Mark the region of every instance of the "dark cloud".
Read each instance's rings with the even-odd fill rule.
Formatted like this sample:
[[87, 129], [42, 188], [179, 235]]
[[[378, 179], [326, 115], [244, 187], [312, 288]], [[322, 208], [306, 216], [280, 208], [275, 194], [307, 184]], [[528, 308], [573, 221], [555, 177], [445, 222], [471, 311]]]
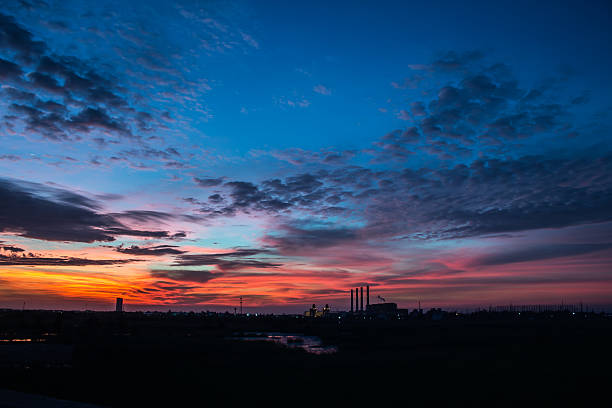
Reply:
[[[283, 180], [279, 179], [266, 180], [258, 185], [250, 182], [240, 181], [227, 182], [223, 186], [229, 190], [230, 203], [226, 203], [224, 197], [219, 194], [210, 196], [208, 205], [204, 205], [200, 211], [210, 216], [232, 216], [240, 212], [247, 213], [251, 210], [273, 213], [285, 213], [295, 209], [315, 208], [317, 203], [324, 203], [327, 198], [334, 197], [338, 198], [342, 196], [342, 192], [337, 189], [325, 188], [322, 174], [304, 174], [288, 177]], [[343, 210], [339, 207], [332, 209], [325, 205], [326, 211]]]
[[296, 225], [288, 224], [281, 225], [281, 232], [279, 234], [269, 235], [265, 238], [266, 243], [277, 248], [284, 253], [294, 253], [305, 249], [309, 250], [336, 246], [350, 242], [355, 241], [359, 238], [359, 230], [355, 229], [329, 226], [325, 227], [310, 227], [301, 226], [300, 223], [293, 223]]
[[9, 79], [15, 79], [21, 76], [23, 72], [20, 67], [16, 64], [6, 60], [0, 58], [0, 79], [6, 80]]
[[[118, 81], [112, 74], [100, 71], [85, 61], [73, 56], [58, 55], [51, 53], [43, 41], [35, 41], [32, 34], [12, 17], [0, 13], [0, 78], [8, 81], [15, 88], [3, 90], [3, 97], [8, 98], [11, 110], [17, 115], [5, 116], [6, 125], [13, 126], [22, 123], [27, 130], [54, 141], [79, 141], [84, 134], [101, 132], [140, 140], [139, 132], [148, 132], [162, 124], [163, 119], [158, 119], [141, 107], [133, 106]], [[177, 153], [175, 148], [167, 148], [168, 154]], [[29, 72], [24, 79], [23, 72]]]
[[140, 230], [123, 227], [107, 227], [103, 232], [114, 235], [125, 236], [146, 237], [162, 239], [163, 238], [170, 238], [172, 237], [168, 231], [154, 231]]
[[223, 178], [200, 178], [194, 177], [194, 181], [201, 187], [213, 187], [221, 185], [223, 182]]
[[[239, 212], [262, 211], [281, 217], [273, 229], [265, 238], [265, 242], [286, 252], [296, 252], [301, 248], [318, 248], [335, 246], [354, 241], [378, 240], [391, 238], [416, 239], [450, 239], [606, 222], [612, 220], [612, 155], [585, 150], [556, 156], [526, 156], [502, 159], [483, 158], [452, 166], [396, 170], [374, 170], [357, 166], [350, 166], [280, 179], [267, 180], [257, 184], [249, 182], [227, 182], [222, 186], [229, 189], [230, 204], [211, 199], [201, 211], [211, 216], [232, 216]], [[347, 228], [343, 224], [351, 214], [360, 218], [361, 227]], [[453, 149], [441, 142], [429, 147], [440, 151]], [[324, 223], [329, 216], [340, 217], [336, 224]], [[303, 216], [308, 215], [304, 222], [291, 220], [291, 216]], [[392, 138], [403, 137], [399, 131]]]
[[5, 246], [0, 246], [0, 249], [11, 252], [17, 252], [21, 253], [26, 251], [22, 248], [17, 247], [12, 245], [3, 245]]
[[205, 283], [213, 279], [224, 276], [224, 274], [219, 272], [213, 272], [205, 270], [176, 269], [175, 269], [168, 269], [164, 270], [151, 270], [150, 273], [151, 277], [163, 279], [168, 279], [181, 282], [190, 282]]
[[536, 261], [550, 259], [580, 255], [605, 250], [612, 248], [612, 244], [608, 243], [604, 244], [539, 244], [517, 250], [515, 249], [498, 253], [491, 254], [478, 258], [471, 263], [471, 266], [483, 266], [500, 265], [512, 263]]
[[[592, 151], [574, 152], [573, 157], [526, 156], [513, 159], [477, 159], [468, 165], [460, 164], [452, 167], [376, 171], [355, 166], [346, 167], [313, 175], [265, 181], [258, 185], [245, 182], [230, 182], [232, 205], [219, 208], [219, 215], [232, 215], [241, 210], [255, 210], [287, 215], [287, 209], [282, 206], [277, 209], [268, 204], [274, 199], [290, 205], [290, 209], [304, 211], [312, 217], [310, 222], [282, 221], [264, 238], [267, 243], [285, 252], [297, 252], [301, 249], [312, 249], [341, 245], [349, 242], [395, 238], [418, 239], [449, 239], [507, 233], [546, 228], [561, 228], [575, 225], [600, 223], [612, 220], [612, 154], [593, 155]], [[362, 227], [349, 228], [339, 225], [321, 223], [325, 216], [343, 214], [349, 207], [359, 208], [358, 214], [363, 223]]]
[[525, 139], [549, 137], [561, 132], [567, 134], [576, 130], [570, 121], [572, 107], [587, 102], [589, 93], [584, 92], [563, 105], [555, 92], [555, 87], [548, 85], [541, 85], [531, 88], [521, 88], [508, 66], [500, 63], [491, 63], [481, 52], [449, 52], [438, 57], [430, 64], [418, 68], [428, 72], [429, 80], [420, 84], [424, 88], [431, 87], [423, 94], [430, 95], [429, 99], [415, 101], [412, 93], [408, 96], [411, 101], [408, 107], [398, 107], [399, 118], [411, 122], [407, 129], [399, 129], [384, 136], [369, 153], [374, 156], [374, 162], [387, 162], [391, 160], [403, 162], [413, 153], [428, 154], [442, 160], [459, 162], [480, 157], [485, 153], [494, 154], [515, 152], [521, 147], [519, 143]]
[[589, 102], [591, 97], [590, 92], [586, 91], [580, 95], [575, 97], [571, 99], [571, 104], [576, 105], [580, 105], [585, 104]]
[[156, 211], [146, 210], [130, 210], [117, 213], [108, 214], [116, 218], [125, 219], [142, 223], [153, 221], [157, 222], [167, 220], [174, 218], [174, 215], [168, 213]]
[[134, 245], [129, 247], [125, 247], [121, 246], [114, 249], [118, 252], [124, 253], [132, 255], [156, 256], [171, 255], [176, 255], [185, 253], [185, 251], [179, 250], [177, 246], [173, 245], [160, 245], [148, 247], [141, 247]]
[[49, 92], [57, 94], [61, 96], [64, 95], [64, 89], [55, 78], [46, 74], [37, 72], [30, 72], [27, 76], [31, 84], [38, 88], [42, 89]]
[[0, 265], [11, 266], [85, 266], [118, 265], [134, 262], [136, 260], [121, 260], [111, 259], [100, 260], [71, 257], [45, 257], [29, 253], [29, 254], [22, 256], [7, 256], [0, 254]]
[[445, 71], [459, 71], [468, 69], [470, 65], [479, 62], [484, 58], [484, 54], [481, 51], [476, 50], [472, 51], [461, 52], [449, 51], [438, 56], [431, 64], [430, 68], [434, 70]]
[[88, 107], [72, 117], [63, 124], [75, 130], [88, 132], [92, 129], [100, 129], [118, 133], [125, 136], [131, 136], [131, 133], [125, 124], [121, 123], [117, 118], [113, 118], [102, 108], [94, 108]]
[[20, 235], [25, 237], [53, 241], [89, 242], [100, 241], [113, 241], [116, 235], [161, 238], [178, 238], [183, 237], [184, 233], [172, 234], [166, 231], [148, 231], [133, 229], [125, 226], [110, 214], [97, 213], [98, 204], [92, 200], [81, 195], [61, 189], [48, 187], [33, 183], [21, 183], [0, 179], [0, 232]]
[[97, 213], [88, 208], [51, 199], [38, 195], [30, 189], [4, 180], [0, 180], [0, 232], [13, 233], [27, 237], [55, 241], [75, 241], [79, 242], [110, 241], [114, 238], [102, 229], [113, 223], [113, 220], [106, 216]]
[[68, 26], [65, 22], [59, 21], [50, 21], [46, 23], [46, 26], [55, 31], [67, 32], [69, 31], [69, 27]]
[[253, 256], [265, 254], [268, 251], [256, 249], [239, 249], [234, 251], [225, 253], [201, 254], [183, 254], [176, 257], [173, 266], [202, 266], [213, 265], [222, 271], [231, 271], [252, 268], [272, 268], [281, 266], [281, 264], [274, 263], [252, 258]]
[[388, 175], [389, 185], [375, 193], [365, 210], [365, 216], [368, 221], [367, 234], [403, 234], [415, 238], [454, 238], [546, 228], [559, 228], [574, 225], [605, 222], [612, 218], [612, 156], [589, 157], [569, 159], [528, 156], [513, 160], [476, 160], [470, 166], [458, 165], [450, 169], [411, 171], [404, 171], [403, 177], [397, 173], [395, 179]]
[[274, 150], [269, 152], [265, 151], [253, 151], [252, 154], [257, 155], [269, 155], [279, 160], [285, 161], [297, 166], [318, 164], [321, 165], [335, 165], [345, 163], [357, 155], [357, 150], [332, 150], [310, 151], [298, 148], [288, 148], [290, 149], [278, 150]]
[[26, 129], [37, 133], [51, 140], [60, 141], [69, 139], [68, 135], [66, 134], [61, 125], [65, 120], [55, 113], [47, 112], [32, 106], [14, 103], [9, 106], [12, 111], [18, 115], [21, 120], [25, 123]]
[[13, 53], [17, 59], [28, 62], [42, 54], [47, 49], [43, 42], [34, 40], [32, 34], [16, 22], [13, 17], [0, 13], [0, 49], [6, 50]]
[[281, 196], [286, 195], [291, 195], [297, 193], [308, 194], [313, 192], [324, 184], [315, 176], [311, 174], [302, 174], [300, 175], [286, 178], [284, 183], [280, 179], [269, 180], [262, 183], [263, 187], [268, 187], [270, 193], [272, 194]]
[[407, 129], [401, 130], [399, 129], [389, 133], [383, 137], [380, 141], [375, 143], [375, 145], [382, 149], [383, 155], [377, 158], [377, 161], [382, 161], [387, 160], [387, 156], [397, 159], [404, 159], [413, 154], [414, 145], [419, 142], [420, 136], [418, 129], [415, 126]]
[[[513, 286], [520, 285], [531, 285], [576, 284], [588, 282], [596, 282], [609, 283], [610, 279], [609, 275], [604, 273], [595, 273], [587, 275], [576, 274], [575, 272], [560, 274], [531, 274], [480, 276], [476, 277], [462, 276], [440, 279], [437, 277], [432, 278], [426, 277], [399, 277], [385, 282], [401, 285], [423, 285], [438, 288], [454, 288], [454, 290], [467, 290], [472, 291], [476, 289], [482, 290], [485, 287], [492, 287], [499, 288], [505, 285]], [[423, 289], [416, 288], [413, 290], [418, 291]]]
[[173, 160], [181, 156], [177, 149], [170, 147], [163, 150], [155, 149], [147, 147], [147, 148], [124, 150], [118, 154], [125, 157], [132, 157], [150, 159], [158, 159], [162, 160], [167, 161]]
[[219, 194], [213, 194], [208, 197], [208, 200], [213, 203], [219, 203], [223, 201], [223, 197]]

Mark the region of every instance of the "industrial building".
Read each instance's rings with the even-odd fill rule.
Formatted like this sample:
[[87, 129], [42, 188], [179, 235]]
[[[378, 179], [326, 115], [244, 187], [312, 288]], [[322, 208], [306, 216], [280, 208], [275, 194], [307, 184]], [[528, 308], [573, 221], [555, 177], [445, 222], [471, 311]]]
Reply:
[[328, 304], [326, 304], [322, 310], [318, 310], [315, 304], [313, 304], [311, 308], [304, 313], [305, 318], [306, 317], [327, 317], [330, 312], [330, 308]]
[[364, 287], [359, 287], [351, 290], [351, 304], [350, 313], [362, 315], [369, 318], [386, 319], [395, 318], [407, 314], [407, 310], [398, 308], [396, 303], [385, 302], [384, 298], [378, 297], [384, 302], [380, 303], [370, 304], [370, 290], [369, 285], [366, 285], [366, 304], [364, 310]]
[[365, 287], [365, 297], [363, 286], [350, 289], [350, 312], [339, 312], [331, 313], [329, 305], [326, 304], [324, 308], [319, 310], [314, 303], [312, 307], [304, 312], [304, 317], [316, 317], [341, 318], [347, 316], [352, 316], [360, 318], [375, 319], [394, 319], [407, 317], [409, 313], [407, 309], [398, 309], [397, 304], [390, 302], [386, 302], [384, 298], [377, 296], [383, 303], [370, 304], [370, 288], [368, 284]]

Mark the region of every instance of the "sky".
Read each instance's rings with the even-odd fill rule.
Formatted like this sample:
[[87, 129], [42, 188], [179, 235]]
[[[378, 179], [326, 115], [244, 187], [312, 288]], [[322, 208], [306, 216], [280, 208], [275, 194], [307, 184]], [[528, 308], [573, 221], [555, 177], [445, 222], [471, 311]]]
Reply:
[[582, 303], [612, 309], [612, 162], [611, 139], [612, 5], [607, 1], [319, 2], [9, 0], [0, 4], [0, 307], [111, 310], [116, 297], [123, 297], [126, 310], [233, 310], [242, 295], [246, 311], [291, 313], [327, 303], [335, 310], [350, 309], [350, 288], [370, 284], [372, 301], [382, 298], [403, 307], [477, 308], [491, 305]]

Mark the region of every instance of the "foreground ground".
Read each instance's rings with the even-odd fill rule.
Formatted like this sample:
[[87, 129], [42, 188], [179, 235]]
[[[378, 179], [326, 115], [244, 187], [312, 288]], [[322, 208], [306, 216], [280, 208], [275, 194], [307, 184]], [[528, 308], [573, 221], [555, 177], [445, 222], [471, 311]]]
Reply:
[[[0, 341], [0, 388], [107, 406], [184, 406], [221, 400], [227, 403], [340, 403], [395, 400], [399, 398], [408, 405], [419, 402], [429, 405], [490, 406], [593, 404], [606, 393], [612, 358], [612, 319], [595, 315], [519, 316], [511, 314], [497, 314], [440, 320], [377, 321], [341, 319], [309, 319], [293, 317], [247, 317], [161, 314], [6, 311], [0, 313], [0, 339], [20, 339], [28, 341]], [[325, 343], [337, 346], [339, 352], [329, 355], [315, 355], [265, 342], [247, 342], [230, 339], [234, 335], [250, 331], [272, 331], [318, 335]]]

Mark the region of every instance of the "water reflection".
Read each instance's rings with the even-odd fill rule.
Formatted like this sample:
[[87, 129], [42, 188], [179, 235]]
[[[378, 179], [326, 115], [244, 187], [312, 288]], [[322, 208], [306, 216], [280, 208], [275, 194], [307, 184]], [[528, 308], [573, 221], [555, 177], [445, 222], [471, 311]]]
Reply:
[[307, 336], [299, 334], [293, 334], [273, 332], [247, 332], [242, 335], [238, 335], [232, 338], [247, 341], [271, 341], [285, 346], [291, 348], [301, 348], [310, 353], [319, 355], [324, 354], [331, 354], [337, 352], [337, 347], [334, 346], [324, 345], [321, 339], [317, 336]]
[[37, 341], [42, 342], [45, 340], [39, 339], [40, 340], [34, 339], [34, 340], [30, 338], [12, 338], [8, 339], [0, 339], [0, 342], [30, 342]]

